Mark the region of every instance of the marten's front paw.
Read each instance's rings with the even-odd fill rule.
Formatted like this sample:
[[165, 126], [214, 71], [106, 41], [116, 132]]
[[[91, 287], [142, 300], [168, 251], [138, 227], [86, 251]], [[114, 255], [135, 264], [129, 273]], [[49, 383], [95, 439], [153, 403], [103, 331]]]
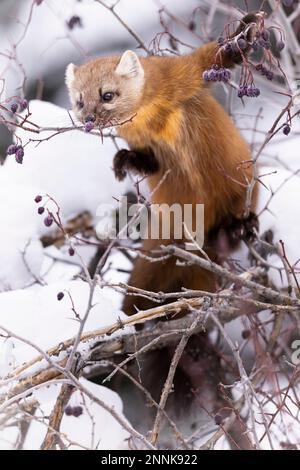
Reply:
[[123, 149], [118, 151], [114, 158], [113, 163], [113, 168], [116, 178], [120, 181], [124, 180], [128, 172], [131, 172], [145, 176], [155, 173], [159, 170], [159, 164], [152, 151], [145, 152], [147, 151], [131, 150]]
[[113, 160], [113, 168], [116, 179], [120, 181], [124, 180], [127, 174], [128, 156], [128, 154], [131, 152], [126, 149], [122, 149], [118, 151]]

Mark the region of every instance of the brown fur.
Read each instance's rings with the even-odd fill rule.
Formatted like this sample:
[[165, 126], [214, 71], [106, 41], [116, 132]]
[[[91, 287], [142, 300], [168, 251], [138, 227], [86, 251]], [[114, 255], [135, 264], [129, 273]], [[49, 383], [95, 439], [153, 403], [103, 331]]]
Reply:
[[[202, 78], [203, 71], [216, 63], [229, 67], [240, 60], [240, 56], [229, 56], [224, 53], [218, 54], [218, 47], [215, 42], [207, 45], [186, 56], [176, 57], [155, 57], [139, 58], [144, 72], [143, 83], [140, 92], [130, 88], [130, 82], [115, 76], [114, 71], [120, 59], [116, 58], [98, 59], [74, 70], [74, 79], [71, 95], [73, 102], [80, 92], [84, 92], [85, 107], [81, 112], [81, 118], [93, 111], [100, 123], [104, 118], [125, 120], [134, 115], [133, 119], [118, 127], [119, 135], [128, 142], [130, 149], [137, 151], [150, 148], [158, 162], [157, 172], [148, 176], [150, 190], [157, 188], [152, 199], [153, 203], [205, 204], [205, 234], [224, 221], [233, 217], [243, 217], [246, 199], [246, 187], [252, 176], [251, 158], [249, 147], [239, 133], [230, 117], [212, 96]], [[177, 267], [175, 258], [164, 262], [151, 262], [138, 257], [129, 284], [151, 291], [169, 291], [184, 288], [214, 290], [215, 281], [211, 275], [195, 267]], [[106, 86], [109, 82], [111, 88], [121, 91], [115, 106], [99, 105], [99, 87]], [[142, 298], [130, 296], [125, 299], [124, 309], [127, 314], [134, 313], [136, 309], [148, 308], [152, 303]], [[144, 243], [144, 250], [149, 252], [160, 244], [169, 241], [149, 240]], [[167, 170], [171, 170], [161, 185], [159, 185]], [[251, 14], [246, 23], [254, 20]]]

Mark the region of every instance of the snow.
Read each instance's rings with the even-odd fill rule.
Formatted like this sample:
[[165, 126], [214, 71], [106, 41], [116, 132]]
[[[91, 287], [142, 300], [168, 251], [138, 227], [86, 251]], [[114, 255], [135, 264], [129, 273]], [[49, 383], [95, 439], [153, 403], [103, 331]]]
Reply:
[[[263, 233], [268, 230], [272, 230], [274, 234], [274, 243], [278, 245], [280, 240], [284, 242], [287, 258], [292, 266], [294, 265], [298, 268], [296, 264], [299, 258], [299, 248], [300, 230], [299, 225], [294, 222], [300, 220], [300, 210], [298, 194], [299, 194], [300, 183], [298, 174], [294, 175], [288, 170], [278, 169], [276, 173], [262, 179], [265, 185], [266, 183], [274, 194], [268, 205], [268, 209], [264, 210], [265, 206], [269, 199], [270, 195], [265, 188], [260, 188], [261, 194], [258, 203], [258, 212], [261, 212], [260, 221], [260, 232]], [[279, 271], [270, 267], [269, 274], [269, 279], [278, 287], [286, 287], [288, 283], [285, 272], [280, 276]], [[283, 267], [282, 261], [276, 254], [268, 256], [268, 262], [272, 265], [281, 268]], [[266, 167], [262, 170], [267, 173], [275, 172], [273, 167]]]
[[[49, 230], [43, 223], [44, 217], [37, 214], [37, 204], [33, 201], [36, 195], [50, 195], [61, 208], [61, 218], [63, 222], [85, 211], [89, 212], [94, 218], [100, 204], [111, 204], [116, 207], [116, 199], [131, 189], [130, 181], [119, 182], [115, 179], [111, 166], [116, 149], [110, 138], [104, 138], [103, 144], [99, 137], [86, 134], [76, 130], [57, 135], [39, 145], [29, 141], [36, 135], [18, 128], [16, 136], [26, 146], [23, 165], [16, 164], [14, 156], [10, 156], [0, 170], [0, 205], [2, 229], [0, 233], [0, 290], [21, 288], [29, 284], [34, 276], [38, 276], [42, 260], [42, 251], [39, 239], [42, 235], [47, 235], [55, 230], [54, 224]], [[43, 126], [71, 125], [70, 119], [66, 110], [52, 104], [36, 100], [30, 102], [31, 121]], [[56, 206], [50, 200], [45, 207], [56, 212]], [[24, 264], [22, 252], [28, 253], [25, 259], [29, 262]], [[43, 138], [53, 134], [53, 132], [43, 133]], [[45, 197], [41, 205], [49, 198]]]
[[[130, 435], [115, 419], [111, 414], [88, 397], [83, 395], [80, 391], [76, 390], [71, 396], [68, 406], [81, 406], [83, 412], [81, 416], [77, 417], [64, 415], [62, 419], [60, 430], [64, 444], [71, 450], [86, 448], [91, 449], [106, 450], [115, 449], [128, 449], [128, 439]], [[42, 388], [34, 392], [33, 398], [38, 401], [39, 406], [31, 423], [24, 445], [24, 450], [38, 450], [40, 447], [46, 434], [47, 428], [43, 422], [45, 416], [49, 416], [52, 410], [61, 387], [60, 385], [52, 385]], [[105, 387], [95, 384], [83, 378], [79, 382], [96, 397], [101, 400], [108, 406], [114, 409], [121, 418], [130, 426], [122, 412], [123, 407], [122, 402], [118, 395]], [[12, 448], [17, 436], [17, 429], [14, 427], [10, 429], [6, 428], [0, 440], [0, 449]]]
[[[8, 159], [5, 166], [6, 176], [11, 175], [18, 184], [22, 183], [34, 186], [38, 194], [50, 194], [63, 209], [64, 216], [69, 218], [87, 209], [94, 215], [99, 203], [112, 203], [114, 199], [127, 191], [130, 187], [128, 180], [124, 182], [116, 181], [112, 169], [112, 158], [116, 152], [116, 148], [111, 139], [105, 137], [102, 144], [101, 137], [74, 130], [57, 135], [39, 145], [32, 142], [26, 147], [23, 165], [16, 165], [13, 157]], [[67, 110], [46, 102], [36, 100], [30, 102], [31, 120], [41, 126], [72, 126]], [[19, 129], [16, 135], [25, 145], [30, 139], [36, 138], [35, 134]], [[41, 133], [40, 138], [47, 138], [55, 133], [50, 131]]]
[[[299, 391], [299, 386], [293, 388], [282, 375], [272, 371], [276, 377], [277, 381], [276, 386], [276, 390], [281, 391], [274, 394], [274, 382], [267, 382], [264, 387], [264, 392], [261, 394], [257, 393], [256, 397], [253, 401], [252, 407], [255, 420], [255, 424], [257, 435], [261, 439], [260, 443], [261, 449], [267, 450], [282, 449], [289, 445], [298, 446], [300, 438], [300, 432], [298, 419], [299, 413], [299, 407], [297, 403]], [[266, 428], [264, 421], [268, 423], [272, 423], [272, 425], [269, 424], [269, 436], [267, 435]], [[251, 428], [252, 426], [251, 419], [249, 417], [247, 425]], [[271, 395], [275, 398], [268, 399]]]
[[[27, 339], [44, 350], [47, 350], [76, 335], [79, 327], [79, 323], [72, 309], [72, 301], [77, 315], [82, 318], [87, 308], [89, 295], [89, 285], [79, 280], [64, 282], [59, 282], [46, 286], [34, 286], [30, 289], [3, 293], [0, 296], [0, 325]], [[124, 314], [119, 310], [118, 297], [109, 294], [108, 290], [97, 288], [93, 300], [93, 306], [86, 323], [84, 331], [89, 331], [115, 323], [119, 319], [125, 318]], [[10, 362], [12, 367], [19, 366], [40, 354], [34, 348], [18, 340], [12, 338], [7, 342], [4, 338], [0, 338], [0, 343], [2, 350], [0, 358], [9, 354], [13, 355]], [[0, 377], [8, 373], [6, 361], [0, 365]], [[56, 300], [58, 292], [64, 292], [65, 296], [61, 301]], [[117, 333], [119, 335], [132, 330], [130, 328]]]
[[[258, 158], [257, 167], [260, 180], [256, 210], [259, 217], [259, 234], [261, 235], [268, 230], [272, 230], [274, 237], [274, 242], [284, 241], [287, 256], [292, 266], [298, 260], [299, 254], [298, 241], [300, 237], [300, 225], [294, 222], [299, 220], [300, 213], [298, 201], [300, 193], [299, 179], [300, 175], [299, 146], [298, 146], [300, 127], [300, 121], [294, 118], [290, 135], [286, 136], [280, 131], [272, 138]], [[288, 102], [288, 98], [277, 93], [276, 84], [263, 82], [259, 85], [262, 90], [258, 109], [255, 100], [247, 100], [244, 105], [239, 98], [235, 98], [233, 106], [235, 121], [248, 142], [252, 145], [252, 153], [255, 157], [266, 137], [268, 131], [272, 128], [274, 121]], [[280, 276], [278, 270], [271, 268], [268, 272], [270, 282], [278, 288], [286, 288], [288, 284], [285, 272]], [[249, 252], [245, 246], [241, 247], [233, 253], [232, 257], [239, 260], [246, 269], [249, 265], [248, 256]], [[271, 265], [282, 268], [283, 264], [278, 255], [270, 255], [267, 260]], [[278, 126], [286, 123], [286, 115], [279, 121]], [[252, 131], [256, 123], [256, 132]], [[263, 210], [267, 204], [269, 210]], [[273, 198], [271, 192], [275, 192]]]
[[[80, 260], [77, 254], [72, 259], [73, 264], [65, 263], [70, 260], [66, 247], [59, 249], [53, 246], [43, 250], [40, 240], [41, 235], [48, 234], [52, 229], [46, 228], [37, 212], [37, 205], [33, 198], [38, 194], [50, 194], [61, 207], [62, 220], [65, 221], [87, 209], [95, 219], [99, 204], [113, 203], [114, 199], [132, 188], [131, 182], [127, 180], [123, 183], [116, 182], [111, 167], [115, 148], [110, 139], [104, 139], [104, 143], [97, 137], [77, 131], [68, 132], [37, 145], [29, 141], [33, 134], [18, 129], [16, 136], [26, 145], [23, 165], [18, 165], [12, 157], [8, 158], [4, 166], [0, 168], [0, 208], [2, 216], [2, 229], [0, 235], [0, 283], [2, 292], [0, 296], [0, 324], [46, 350], [75, 335], [78, 330], [78, 323], [72, 310], [70, 294], [78, 314], [82, 317], [88, 301], [89, 287], [87, 283], [71, 279], [80, 273]], [[263, 210], [270, 197], [270, 189], [260, 186], [258, 205], [260, 216], [260, 233], [270, 229], [274, 232], [275, 241], [284, 240], [288, 257], [293, 264], [297, 259], [299, 234], [293, 221], [300, 216], [296, 197], [290, 197], [299, 191], [298, 175], [292, 176], [292, 171], [277, 163], [272, 166], [265, 166], [260, 168], [264, 184], [276, 193], [269, 203], [269, 210]], [[74, 444], [71, 448], [91, 447], [91, 413], [95, 423], [95, 443], [100, 439], [100, 448], [126, 447], [127, 433], [105, 411], [85, 397], [85, 402], [90, 414], [86, 410], [80, 418], [64, 416], [61, 429]], [[106, 288], [96, 290], [93, 307], [84, 330], [92, 330], [112, 323], [125, 316], [120, 310], [122, 295]], [[0, 375], [4, 376], [14, 368], [37, 356], [37, 351], [27, 344], [13, 338], [7, 340], [0, 338]], [[66, 110], [46, 102], [32, 101], [29, 106], [32, 113], [31, 120], [43, 126], [69, 125], [70, 119]], [[119, 271], [120, 268], [130, 270], [130, 264], [123, 254], [116, 251], [109, 259], [110, 268], [104, 278], [115, 283], [126, 280], [127, 275]], [[39, 397], [40, 406], [36, 414], [37, 418], [50, 413], [60, 386], [53, 385], [46, 390], [43, 388], [34, 394]], [[34, 420], [25, 443], [25, 449], [38, 448], [45, 433], [45, 424]], [[97, 387], [97, 395], [121, 412], [120, 397], [105, 388], [88, 382], [88, 387]], [[5, 449], [15, 438], [16, 430], [1, 432], [2, 445]], [[285, 275], [282, 281], [276, 270], [270, 269], [270, 279], [278, 288], [286, 285]], [[78, 254], [87, 263], [95, 250], [90, 247], [78, 247]], [[290, 148], [289, 157], [295, 149], [288, 139], [281, 142], [280, 155]], [[72, 403], [81, 404], [82, 398], [77, 390], [72, 397]], [[282, 266], [280, 259], [273, 256], [267, 260], [274, 265]], [[103, 433], [101, 426], [104, 418], [108, 423], [108, 432]], [[63, 300], [59, 302], [56, 295], [62, 290], [65, 294]], [[218, 443], [220, 447], [229, 446], [225, 441]], [[46, 206], [52, 210], [56, 207], [51, 203]], [[233, 256], [240, 256], [246, 262], [241, 252]], [[132, 331], [128, 328], [119, 334]], [[293, 170], [293, 159], [289, 161]], [[37, 279], [41, 281], [41, 286], [36, 283]]]
[[[77, 390], [72, 395], [68, 405], [75, 406], [82, 406], [83, 414], [79, 417], [68, 416], [64, 415], [61, 426], [61, 433], [65, 434], [69, 440], [77, 443], [89, 449], [128, 449], [128, 444], [126, 440], [131, 436], [108, 412], [93, 401], [88, 396], [83, 396], [81, 392]], [[122, 402], [118, 395], [105, 387], [95, 384], [82, 378], [79, 382], [95, 396], [109, 406], [113, 408], [124, 421], [128, 422], [122, 413]], [[35, 392], [34, 396], [39, 402], [41, 407], [36, 416], [48, 415], [53, 408], [59, 387], [55, 386], [50, 386], [48, 391], [43, 390]], [[35, 449], [39, 448], [39, 442], [45, 433], [45, 426], [36, 422], [33, 422], [29, 433], [25, 442], [25, 449]], [[69, 449], [81, 448], [79, 446], [72, 444]]]
[[[259, 234], [263, 235], [266, 231], [271, 230], [273, 234], [273, 243], [280, 248], [279, 241], [283, 240], [287, 258], [292, 266], [295, 266], [296, 277], [299, 278], [298, 270], [300, 227], [294, 222], [300, 220], [300, 209], [297, 196], [299, 193], [299, 174], [278, 166], [260, 166], [260, 175], [264, 175], [261, 179], [263, 183], [259, 185], [259, 189], [257, 203], [257, 213], [259, 216]], [[277, 254], [271, 254], [267, 256], [267, 261], [271, 266], [268, 271], [268, 277], [270, 282], [277, 288], [286, 288], [288, 285], [288, 280], [283, 267], [282, 259]], [[239, 260], [246, 269], [249, 265], [248, 256], [248, 251], [244, 244], [233, 253], [232, 257]], [[280, 268], [281, 274], [277, 268]]]
[[[67, 252], [68, 246], [43, 248], [39, 238], [54, 232], [55, 227], [45, 228], [43, 217], [37, 214], [38, 205], [33, 201], [37, 194], [43, 195], [48, 209], [55, 211], [56, 207], [45, 195], [51, 195], [61, 208], [61, 217], [64, 222], [84, 211], [88, 211], [97, 223], [97, 210], [100, 204], [115, 204], [115, 199], [133, 188], [130, 180], [120, 183], [115, 180], [111, 166], [116, 149], [112, 140], [77, 131], [65, 132], [37, 145], [31, 139], [50, 137], [53, 132], [43, 132], [40, 136], [18, 128], [16, 136], [26, 146], [23, 166], [16, 164], [14, 157], [9, 157], [0, 169], [0, 206], [1, 220], [0, 243], [0, 324], [46, 350], [76, 335], [79, 325], [72, 308], [71, 298], [77, 312], [82, 318], [88, 302], [89, 286], [78, 277], [81, 273], [81, 260], [88, 264], [96, 249], [90, 246], [76, 246], [76, 255], [71, 258]], [[44, 0], [40, 6], [34, 8], [32, 20], [25, 37], [16, 49], [32, 88], [37, 79], [52, 77], [63, 83], [63, 71], [69, 62], [82, 63], [95, 54], [117, 53], [127, 48], [138, 46], [126, 30], [108, 11], [92, 0], [81, 2], [74, 0]], [[300, 231], [300, 210], [298, 202], [299, 186], [299, 175], [292, 173], [299, 168], [298, 153], [299, 121], [294, 120], [291, 136], [287, 137], [280, 133], [270, 142], [259, 159], [259, 170], [264, 184], [259, 187], [258, 208], [261, 235], [268, 230], [273, 230], [275, 244], [283, 239], [290, 264], [298, 262]], [[110, 414], [90, 399], [76, 390], [72, 396], [69, 404], [83, 407], [83, 413], [79, 418], [64, 415], [60, 431], [66, 434], [65, 445], [72, 441], [71, 448], [87, 447], [105, 449], [128, 448], [128, 434]], [[245, 109], [240, 100], [236, 100], [233, 107], [238, 125], [256, 152], [279, 112], [287, 102], [287, 97], [276, 94], [276, 84], [261, 85], [260, 105], [265, 109], [258, 120], [257, 133], [251, 131], [258, 112], [256, 101], [247, 101]], [[117, 9], [123, 19], [142, 36], [147, 44], [160, 29], [157, 2], [132, 0], [120, 0]], [[125, 315], [120, 311], [123, 295], [107, 288], [96, 288], [94, 303], [84, 330], [88, 331], [112, 324]], [[39, 404], [24, 445], [25, 449], [38, 449], [47, 429], [40, 419], [50, 414], [60, 389], [60, 385], [49, 385], [34, 391], [33, 397]], [[33, 347], [12, 337], [8, 339], [0, 337], [0, 378], [39, 354]], [[43, 101], [35, 100], [30, 102], [30, 120], [42, 126], [68, 126], [72, 123], [67, 110]], [[32, 0], [17, 2], [19, 10], [11, 11], [11, 23], [1, 26], [2, 50], [12, 50], [12, 44], [21, 37]], [[127, 274], [119, 270], [131, 270], [131, 264], [123, 254], [117, 250], [107, 259], [105, 280], [115, 283], [127, 280]], [[13, 61], [0, 55], [0, 76], [5, 79], [6, 97], [15, 94], [23, 74]], [[81, 384], [114, 409], [125, 421], [120, 396], [105, 387], [81, 379]], [[297, 410], [293, 401], [288, 397], [286, 403], [292, 416], [277, 417], [276, 426], [280, 430], [276, 443], [278, 447], [285, 433], [296, 435], [292, 415], [296, 415]], [[198, 4], [193, 0], [165, 0], [164, 5], [180, 17], [183, 12], [192, 11]], [[18, 431], [16, 427], [0, 429], [0, 448], [13, 447]], [[281, 277], [276, 269], [269, 268], [269, 280], [279, 289], [288, 286], [284, 271]], [[84, 27], [68, 31], [66, 21], [74, 14], [81, 16]], [[241, 321], [226, 326], [232, 338], [241, 341]], [[232, 254], [232, 258], [239, 258], [246, 269], [249, 265], [247, 258], [248, 253], [245, 247]], [[270, 255], [267, 261], [273, 266], [282, 267], [282, 262], [276, 255]], [[270, 402], [265, 409], [266, 414], [274, 412], [275, 408]], [[56, 88], [56, 100], [64, 100], [60, 88]], [[228, 448], [228, 441], [222, 439], [217, 446]], [[61, 301], [57, 301], [57, 293], [63, 291], [65, 295]], [[133, 332], [129, 327], [116, 334]], [[256, 409], [257, 421], [261, 421], [260, 410]], [[261, 446], [269, 448], [266, 436]], [[270, 201], [271, 190], [276, 193]]]
[[[44, 227], [43, 216], [37, 215], [37, 207], [46, 203], [46, 208], [55, 211], [56, 206], [46, 198], [37, 205], [34, 201], [36, 194], [51, 195], [61, 208], [61, 217], [63, 222], [87, 210], [95, 218], [99, 204], [116, 204], [114, 200], [131, 188], [129, 180], [119, 184], [115, 179], [111, 167], [112, 158], [116, 150], [110, 139], [104, 139], [104, 143], [97, 137], [74, 131], [54, 137], [38, 146], [29, 140], [34, 136], [25, 130], [18, 130], [16, 137], [21, 140], [26, 150], [23, 165], [18, 165], [13, 156], [7, 159], [5, 165], [0, 168], [0, 204], [1, 218], [0, 251], [0, 324], [46, 351], [78, 333], [79, 324], [72, 309], [72, 301], [77, 314], [82, 318], [88, 305], [89, 285], [81, 280], [72, 280], [73, 276], [80, 275], [82, 259], [87, 265], [96, 248], [76, 246], [76, 255], [71, 259], [66, 248], [59, 249], [53, 246], [44, 249], [40, 241], [40, 236], [50, 234], [55, 229]], [[78, 418], [64, 416], [61, 430], [69, 436], [70, 440], [79, 443], [71, 448], [90, 447], [91, 426], [94, 426], [95, 447], [99, 441], [99, 448], [127, 448], [128, 433], [104, 410], [85, 396], [84, 414]], [[92, 308], [83, 331], [90, 331], [113, 323], [126, 316], [120, 311], [121, 295], [107, 288], [95, 290]], [[12, 337], [8, 339], [0, 337], [0, 376], [4, 377], [14, 368], [39, 355], [38, 351], [31, 346]], [[70, 125], [70, 119], [66, 110], [47, 102], [33, 101], [30, 104], [31, 120], [42, 126]], [[82, 379], [84, 384], [109, 406], [113, 406], [118, 413], [122, 414], [122, 402], [116, 393]], [[45, 394], [45, 388], [38, 392], [40, 403], [36, 418], [50, 413], [59, 390], [58, 386], [52, 385]], [[34, 421], [26, 440], [25, 449], [38, 448], [46, 429], [44, 424]], [[113, 266], [106, 276], [116, 274], [117, 279], [126, 280], [126, 274], [116, 271], [121, 267], [129, 269], [129, 263], [122, 253], [116, 252], [106, 261]], [[16, 428], [2, 430], [0, 447], [6, 448], [15, 440]], [[81, 405], [82, 398], [78, 391], [72, 395], [72, 400]], [[62, 291], [65, 295], [61, 301], [57, 301], [57, 294]], [[128, 328], [117, 334], [133, 331]], [[105, 433], [102, 424], [104, 420], [106, 424]]]

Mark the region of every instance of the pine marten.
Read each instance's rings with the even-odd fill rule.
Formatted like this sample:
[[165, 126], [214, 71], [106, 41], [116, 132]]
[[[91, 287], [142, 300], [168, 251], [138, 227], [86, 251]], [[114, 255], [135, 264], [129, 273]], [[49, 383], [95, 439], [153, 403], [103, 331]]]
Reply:
[[[114, 121], [123, 122], [117, 129], [119, 135], [127, 141], [130, 150], [119, 150], [114, 159], [114, 168], [117, 179], [123, 179], [128, 171], [145, 174], [151, 191], [156, 188], [152, 199], [153, 203], [205, 204], [205, 237], [224, 221], [244, 216], [247, 184], [252, 178], [251, 157], [248, 146], [223, 108], [211, 95], [203, 79], [203, 72], [213, 66], [231, 67], [240, 62], [248, 51], [222, 49], [217, 42], [211, 42], [188, 55], [172, 57], [139, 57], [132, 51], [127, 51], [120, 57], [109, 57], [99, 58], [81, 66], [68, 65], [66, 79], [74, 112], [83, 123], [92, 115], [96, 125]], [[215, 281], [212, 275], [194, 266], [178, 266], [175, 258], [155, 263], [138, 256], [128, 284], [150, 291], [176, 292], [183, 287], [192, 289], [215, 290]], [[127, 296], [124, 301], [123, 309], [128, 315], [152, 306], [151, 301], [141, 297]], [[234, 36], [244, 31], [250, 35], [259, 15], [249, 14], [242, 19]], [[143, 248], [148, 254], [167, 240], [145, 240]]]

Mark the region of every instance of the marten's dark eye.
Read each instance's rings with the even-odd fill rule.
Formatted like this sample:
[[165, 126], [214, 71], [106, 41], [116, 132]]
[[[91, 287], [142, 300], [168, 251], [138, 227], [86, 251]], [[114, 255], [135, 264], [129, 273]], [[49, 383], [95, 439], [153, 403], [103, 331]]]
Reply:
[[79, 99], [76, 101], [76, 105], [78, 109], [82, 109], [84, 107], [83, 96], [82, 98], [82, 93], [80, 93]]
[[115, 93], [113, 92], [105, 92], [102, 96], [102, 101], [104, 102], [108, 102], [112, 101], [113, 97], [114, 99]]

